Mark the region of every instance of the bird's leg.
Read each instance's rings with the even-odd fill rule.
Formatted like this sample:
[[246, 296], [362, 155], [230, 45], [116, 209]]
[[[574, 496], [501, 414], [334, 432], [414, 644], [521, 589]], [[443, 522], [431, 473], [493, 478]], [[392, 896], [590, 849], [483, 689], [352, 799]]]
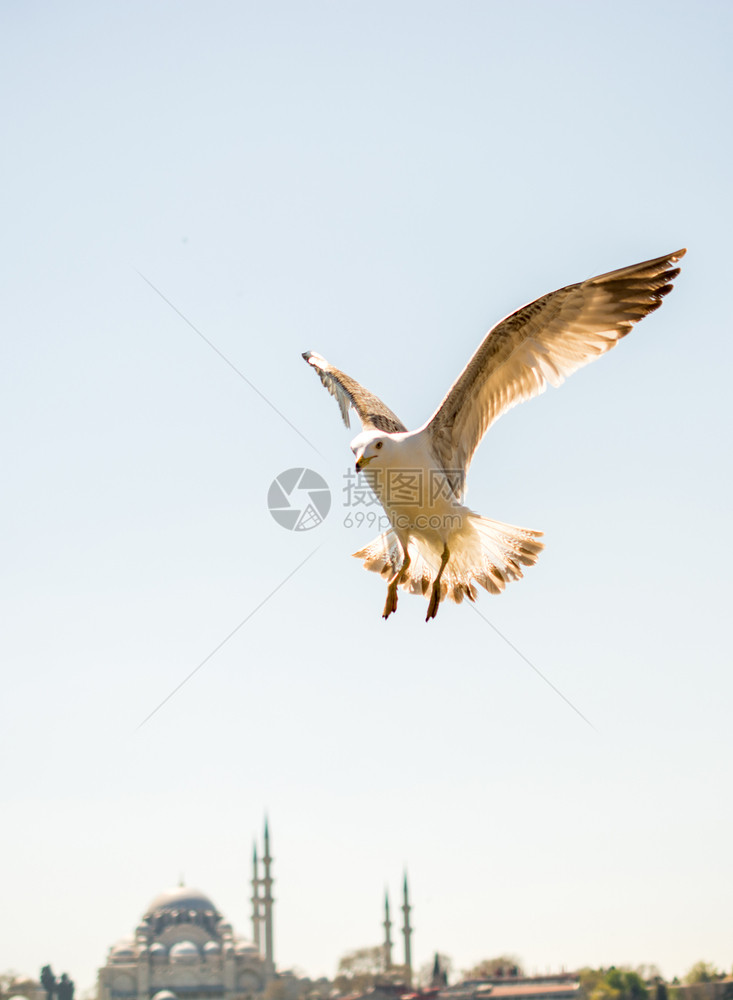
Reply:
[[436, 617], [440, 601], [440, 588], [441, 578], [450, 556], [450, 552], [446, 543], [444, 547], [441, 559], [441, 564], [433, 585], [430, 601], [426, 618], [426, 622]]
[[406, 547], [404, 550], [404, 557], [401, 566], [397, 571], [390, 579], [388, 586], [388, 592], [382, 618], [387, 619], [391, 613], [396, 612], [398, 598], [397, 595], [397, 588], [404, 580], [411, 560]]
[[392, 613], [396, 611], [398, 598], [397, 595], [397, 590], [399, 575], [398, 571], [389, 580], [387, 596], [382, 616], [386, 620]]

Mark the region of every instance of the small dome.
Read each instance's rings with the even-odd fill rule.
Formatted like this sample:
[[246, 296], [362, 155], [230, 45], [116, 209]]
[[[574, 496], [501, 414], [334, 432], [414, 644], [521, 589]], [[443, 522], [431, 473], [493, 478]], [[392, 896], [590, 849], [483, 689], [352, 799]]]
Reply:
[[134, 961], [136, 957], [136, 952], [132, 941], [126, 939], [119, 942], [111, 948], [110, 955], [110, 959], [115, 962], [121, 962], [119, 963]]
[[204, 953], [208, 955], [217, 955], [221, 953], [221, 946], [218, 942], [214, 940], [210, 940], [205, 943], [203, 947]]
[[238, 940], [235, 944], [235, 955], [257, 955], [259, 958], [260, 952], [256, 945], [246, 940]]
[[161, 893], [153, 899], [144, 914], [144, 919], [152, 916], [163, 911], [187, 911], [195, 913], [208, 911], [218, 917], [219, 913], [210, 898], [197, 889], [185, 886], [179, 886]]
[[169, 953], [170, 961], [177, 963], [193, 963], [199, 960], [200, 954], [197, 946], [191, 940], [185, 940], [177, 943], [172, 946]]
[[152, 1000], [178, 1000], [175, 994], [169, 990], [165, 989], [159, 991], [153, 996]]
[[168, 954], [167, 948], [160, 942], [154, 942], [149, 949], [149, 954], [152, 960], [157, 961], [162, 961], [166, 959]]

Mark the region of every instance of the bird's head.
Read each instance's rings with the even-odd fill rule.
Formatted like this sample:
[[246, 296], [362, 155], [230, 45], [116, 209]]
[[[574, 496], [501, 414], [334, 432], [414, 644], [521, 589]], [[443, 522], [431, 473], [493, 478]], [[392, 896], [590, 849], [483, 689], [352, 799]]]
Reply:
[[393, 442], [390, 435], [378, 430], [371, 429], [361, 433], [352, 441], [350, 447], [356, 458], [356, 471], [359, 472], [372, 462], [381, 463], [388, 459], [391, 453]]

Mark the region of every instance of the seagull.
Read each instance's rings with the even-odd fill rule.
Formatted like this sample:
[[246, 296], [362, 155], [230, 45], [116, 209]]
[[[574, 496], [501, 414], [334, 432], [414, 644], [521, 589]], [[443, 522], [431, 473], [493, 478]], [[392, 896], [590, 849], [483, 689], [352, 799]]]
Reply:
[[384, 509], [391, 527], [355, 555], [368, 570], [380, 573], [388, 582], [383, 619], [397, 610], [398, 589], [429, 597], [426, 622], [436, 617], [440, 603], [448, 597], [456, 603], [477, 598], [476, 584], [495, 595], [503, 591], [507, 583], [522, 577], [522, 566], [533, 566], [543, 548], [542, 533], [484, 518], [464, 505], [466, 475], [475, 450], [490, 425], [511, 407], [544, 391], [548, 383], [557, 388], [570, 374], [609, 350], [638, 322], [661, 305], [680, 269], [674, 266], [686, 252], [684, 248], [664, 256], [609, 272], [548, 293], [507, 316], [489, 331], [429, 421], [411, 432], [379, 398], [311, 350], [302, 355], [338, 403], [345, 425], [350, 427], [349, 410], [353, 407], [363, 427], [350, 446], [356, 458], [356, 472], [362, 472]]

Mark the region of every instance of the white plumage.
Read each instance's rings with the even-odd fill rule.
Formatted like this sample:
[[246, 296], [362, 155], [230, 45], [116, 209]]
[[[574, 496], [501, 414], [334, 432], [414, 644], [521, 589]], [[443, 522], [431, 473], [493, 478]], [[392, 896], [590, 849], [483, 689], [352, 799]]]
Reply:
[[426, 621], [436, 616], [440, 602], [447, 597], [459, 603], [466, 597], [476, 600], [476, 583], [492, 593], [500, 593], [508, 582], [522, 577], [522, 566], [534, 565], [543, 546], [540, 532], [486, 519], [463, 506], [465, 479], [474, 451], [489, 426], [512, 406], [544, 391], [548, 383], [556, 387], [578, 368], [611, 349], [638, 321], [661, 305], [680, 269], [673, 266], [685, 254], [684, 250], [594, 277], [543, 296], [506, 317], [488, 333], [432, 417], [421, 428], [410, 432], [381, 400], [312, 351], [303, 355], [338, 402], [344, 422], [349, 426], [349, 408], [355, 409], [364, 429], [351, 443], [358, 471], [363, 471], [387, 514], [391, 528], [354, 555], [389, 581], [383, 618], [396, 611], [398, 586], [412, 593], [430, 595]]

